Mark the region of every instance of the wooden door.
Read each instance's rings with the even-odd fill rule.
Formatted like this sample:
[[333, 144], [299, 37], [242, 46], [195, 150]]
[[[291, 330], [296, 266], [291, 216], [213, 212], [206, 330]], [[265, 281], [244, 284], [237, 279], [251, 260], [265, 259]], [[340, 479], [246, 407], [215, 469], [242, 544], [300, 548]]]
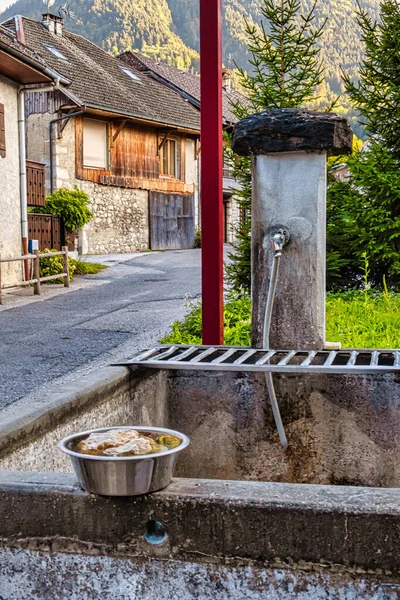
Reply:
[[184, 249], [193, 248], [195, 240], [195, 202], [193, 194], [182, 195], [178, 194], [158, 192], [150, 192], [150, 248], [153, 250], [161, 250]]

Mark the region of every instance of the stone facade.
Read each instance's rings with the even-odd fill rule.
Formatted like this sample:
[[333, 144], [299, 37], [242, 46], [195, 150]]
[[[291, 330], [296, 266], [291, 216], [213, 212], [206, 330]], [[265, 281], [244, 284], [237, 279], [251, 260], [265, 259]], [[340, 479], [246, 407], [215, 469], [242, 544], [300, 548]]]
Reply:
[[[0, 254], [4, 257], [18, 256], [22, 254], [21, 237], [21, 221], [20, 198], [19, 167], [18, 111], [18, 86], [10, 80], [0, 76], [0, 103], [4, 105], [5, 120], [6, 152], [5, 158], [0, 158], [0, 182], [1, 186], [0, 199], [0, 244]], [[22, 280], [22, 263], [3, 263], [2, 268], [2, 283], [7, 285]]]
[[91, 202], [90, 207], [94, 215], [93, 220], [80, 232], [79, 252], [85, 254], [126, 253], [147, 250], [149, 243], [148, 190], [123, 188], [101, 185], [86, 181], [77, 181], [78, 186], [87, 193]]

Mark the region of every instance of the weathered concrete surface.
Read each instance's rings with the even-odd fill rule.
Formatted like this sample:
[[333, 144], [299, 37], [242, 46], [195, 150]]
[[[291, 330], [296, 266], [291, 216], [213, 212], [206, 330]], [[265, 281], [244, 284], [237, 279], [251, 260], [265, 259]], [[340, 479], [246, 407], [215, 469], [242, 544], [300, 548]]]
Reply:
[[165, 373], [159, 372], [131, 372], [125, 368], [113, 368], [109, 367], [69, 385], [66, 390], [54, 394], [52, 399], [44, 404], [27, 407], [24, 414], [0, 425], [0, 469], [32, 471], [73, 471], [69, 457], [58, 451], [57, 446], [60, 439], [75, 432], [100, 427], [136, 424], [158, 426], [166, 426], [168, 422], [168, 412], [166, 378]]
[[7, 548], [0, 551], [1, 562], [5, 569], [1, 592], [3, 600], [109, 600], [188, 600], [192, 599], [211, 600], [326, 600], [399, 600], [399, 586], [395, 583], [385, 583], [361, 576], [348, 577], [329, 573], [312, 573], [300, 570], [293, 572], [283, 569], [269, 569], [250, 566], [238, 567], [171, 561], [133, 561], [110, 557], [86, 556], [74, 554], [47, 553]]
[[325, 341], [325, 316], [326, 224], [326, 154], [299, 152], [253, 157], [252, 240], [252, 345], [262, 347], [262, 338], [264, 315], [274, 253], [270, 240], [272, 231], [281, 225], [290, 230], [290, 241], [284, 248], [280, 262], [279, 276], [272, 319], [269, 347], [287, 349], [323, 349]]
[[382, 487], [400, 487], [400, 389], [398, 376], [393, 375], [377, 376], [275, 375], [276, 389], [289, 444], [286, 452], [280, 447], [263, 375], [208, 372], [157, 372], [111, 367], [91, 375], [62, 392], [57, 392], [50, 398], [26, 407], [22, 414], [0, 424], [0, 468], [23, 470], [65, 470], [70, 468], [67, 459], [57, 449], [58, 440], [71, 432], [110, 425], [127, 424], [168, 426], [186, 433], [191, 438], [191, 446], [178, 458], [177, 476], [190, 477], [304, 483], [360, 485]]
[[191, 439], [191, 445], [180, 457], [177, 466], [177, 476], [325, 484], [331, 483], [357, 485], [400, 487], [400, 389], [397, 376], [338, 376], [306, 375], [274, 376], [277, 396], [289, 444], [287, 451], [281, 448], [268, 398], [263, 375], [250, 374], [190, 372], [179, 371], [170, 375], [169, 408], [169, 426], [187, 434]]
[[347, 120], [332, 113], [322, 112], [314, 112], [299, 108], [281, 108], [262, 111], [261, 113], [248, 116], [237, 123], [234, 128], [232, 147], [237, 154], [246, 155], [251, 155], [300, 151], [323, 151], [333, 155], [349, 154], [352, 150], [352, 132]]
[[[399, 591], [400, 491], [359, 488], [193, 480], [175, 480], [163, 491], [147, 496], [129, 499], [97, 497], [81, 492], [70, 475], [22, 474], [8, 473], [0, 477], [0, 536], [2, 540], [0, 584], [3, 598], [23, 600], [27, 598], [76, 598], [80, 600], [104, 598], [246, 598], [347, 599], [394, 600]], [[163, 522], [168, 536], [163, 544], [156, 546], [147, 542], [143, 536], [149, 519]], [[27, 595], [16, 596], [18, 588]]]

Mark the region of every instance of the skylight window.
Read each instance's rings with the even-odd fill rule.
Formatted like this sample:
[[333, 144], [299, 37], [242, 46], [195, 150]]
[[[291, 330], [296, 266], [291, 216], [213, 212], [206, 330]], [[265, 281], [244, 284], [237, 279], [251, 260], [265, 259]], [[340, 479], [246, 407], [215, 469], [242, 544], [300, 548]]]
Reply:
[[127, 75], [132, 79], [140, 83], [142, 83], [141, 82], [140, 78], [136, 75], [128, 68], [124, 66], [120, 65], [119, 64], [119, 68]]
[[62, 53], [62, 52], [53, 46], [48, 44], [43, 44], [44, 47], [48, 50], [55, 56], [60, 59], [63, 60], [67, 61], [67, 59]]

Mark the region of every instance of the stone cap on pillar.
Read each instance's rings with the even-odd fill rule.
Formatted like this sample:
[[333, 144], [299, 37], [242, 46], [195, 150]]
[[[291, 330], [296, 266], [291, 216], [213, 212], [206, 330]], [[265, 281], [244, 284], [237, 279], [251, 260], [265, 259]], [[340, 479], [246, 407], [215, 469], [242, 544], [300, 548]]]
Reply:
[[298, 108], [277, 108], [264, 111], [244, 118], [235, 125], [233, 133], [232, 149], [238, 155], [254, 155], [300, 151], [324, 151], [333, 156], [350, 153], [352, 149], [352, 130], [346, 119], [333, 113], [323, 112], [315, 112]]

